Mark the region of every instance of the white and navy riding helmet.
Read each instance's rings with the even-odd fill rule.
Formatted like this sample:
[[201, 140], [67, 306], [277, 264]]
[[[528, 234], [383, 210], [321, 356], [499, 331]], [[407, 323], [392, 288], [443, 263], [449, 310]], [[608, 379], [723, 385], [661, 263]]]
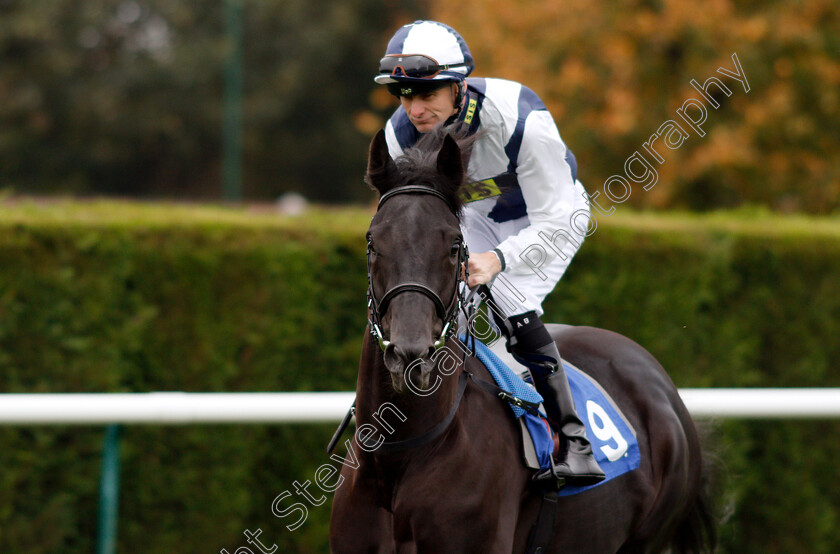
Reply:
[[462, 82], [474, 69], [473, 58], [466, 43], [459, 33], [449, 26], [438, 22], [421, 20], [401, 27], [390, 40], [385, 55], [380, 62], [379, 74], [374, 78], [375, 83], [389, 85], [389, 90], [398, 88], [392, 85], [397, 83], [409, 89], [424, 89], [437, 88], [447, 81]]

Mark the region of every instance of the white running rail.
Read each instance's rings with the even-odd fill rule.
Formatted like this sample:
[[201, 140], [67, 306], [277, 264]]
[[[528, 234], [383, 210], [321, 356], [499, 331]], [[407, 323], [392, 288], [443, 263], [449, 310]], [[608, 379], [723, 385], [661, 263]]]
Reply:
[[[353, 401], [354, 392], [277, 393], [213, 393], [151, 392], [139, 393], [0, 394], [0, 425], [80, 425], [120, 423], [126, 424], [291, 423], [338, 422], [344, 415]], [[680, 394], [693, 417], [700, 418], [840, 418], [840, 388], [742, 388], [738, 389], [681, 389]]]

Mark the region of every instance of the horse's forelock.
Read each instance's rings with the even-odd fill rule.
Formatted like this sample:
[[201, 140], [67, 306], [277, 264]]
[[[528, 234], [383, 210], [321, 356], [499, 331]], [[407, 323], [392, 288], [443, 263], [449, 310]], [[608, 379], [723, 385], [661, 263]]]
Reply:
[[449, 179], [443, 178], [439, 173], [437, 161], [445, 137], [450, 134], [460, 149], [463, 166], [466, 172], [473, 144], [477, 139], [477, 135], [468, 136], [466, 127], [460, 126], [448, 126], [423, 135], [414, 147], [407, 149], [401, 157], [396, 160], [400, 176], [400, 185], [419, 184], [429, 186], [444, 194], [459, 214], [464, 203], [459, 194], [459, 189], [464, 183], [465, 178], [455, 184]]

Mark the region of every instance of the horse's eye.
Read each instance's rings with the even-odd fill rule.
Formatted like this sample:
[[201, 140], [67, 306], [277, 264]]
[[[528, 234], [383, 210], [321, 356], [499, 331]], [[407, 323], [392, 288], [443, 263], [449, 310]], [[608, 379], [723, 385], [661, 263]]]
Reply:
[[461, 246], [460, 242], [457, 242], [452, 245], [450, 253], [451, 256], [456, 256], [459, 254]]

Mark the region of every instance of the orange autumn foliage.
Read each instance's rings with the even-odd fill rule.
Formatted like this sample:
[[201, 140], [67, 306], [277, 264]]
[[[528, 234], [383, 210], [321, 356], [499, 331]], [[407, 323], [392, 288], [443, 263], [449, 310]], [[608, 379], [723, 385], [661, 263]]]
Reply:
[[[459, 2], [431, 1], [431, 18], [450, 24], [463, 34], [476, 60], [476, 76], [492, 76], [521, 81], [539, 94], [555, 117], [562, 135], [579, 160], [581, 180], [590, 192], [601, 190], [611, 175], [623, 175], [625, 162], [635, 151], [647, 156], [659, 176], [655, 186], [646, 192], [636, 184], [627, 204], [645, 208], [710, 209], [756, 203], [778, 211], [840, 212], [840, 51], [836, 37], [840, 35], [840, 17], [833, 2], [826, 0], [764, 2], [756, 6], [718, 0], [700, 4], [670, 0], [641, 2], [619, 1], [607, 3], [546, 0], [463, 0]], [[702, 127], [704, 137], [693, 131], [679, 148], [664, 152], [659, 164], [644, 149], [645, 142], [668, 120], [679, 122], [676, 111], [690, 97], [704, 102], [708, 112]], [[714, 75], [732, 92], [728, 96], [712, 87], [710, 91], [721, 107], [713, 108], [691, 84], [692, 78], [701, 85]], [[749, 88], [717, 71], [718, 67], [734, 71], [733, 54], [740, 60]]]

